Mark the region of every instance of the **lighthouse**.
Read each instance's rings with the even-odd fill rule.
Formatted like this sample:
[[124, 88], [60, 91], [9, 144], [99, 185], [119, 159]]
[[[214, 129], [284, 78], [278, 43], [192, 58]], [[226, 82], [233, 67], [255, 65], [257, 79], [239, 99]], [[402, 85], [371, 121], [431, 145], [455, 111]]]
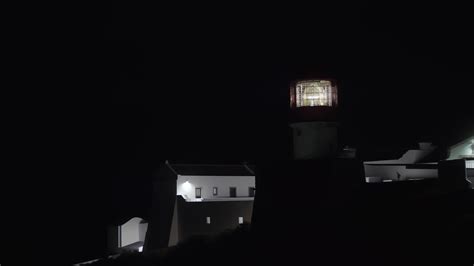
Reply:
[[338, 117], [337, 113], [338, 101], [338, 88], [335, 80], [331, 79], [305, 79], [292, 82], [290, 86], [290, 126], [292, 130], [293, 146], [293, 159], [298, 160], [315, 159], [332, 158], [337, 156], [338, 146]]

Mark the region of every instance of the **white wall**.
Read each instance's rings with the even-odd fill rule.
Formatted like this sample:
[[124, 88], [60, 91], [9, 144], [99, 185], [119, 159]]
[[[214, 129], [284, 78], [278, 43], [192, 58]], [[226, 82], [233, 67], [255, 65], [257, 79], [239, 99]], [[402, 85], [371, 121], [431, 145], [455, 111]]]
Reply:
[[[377, 182], [382, 182], [382, 180], [391, 180], [395, 181], [413, 179], [438, 178], [438, 169], [407, 169], [406, 166], [400, 165], [364, 165], [365, 175], [369, 179], [368, 183]], [[400, 175], [400, 179], [398, 179], [398, 172]]]
[[424, 179], [429, 178], [437, 178], [438, 176], [438, 169], [406, 169], [405, 174], [407, 177], [408, 178]]
[[146, 233], [148, 228], [148, 223], [140, 223], [139, 226], [139, 241], [140, 241], [144, 242], [145, 240]]
[[148, 224], [140, 224], [142, 220], [142, 219], [138, 217], [134, 217], [127, 222], [121, 226], [121, 247], [140, 241], [144, 241], [144, 237], [146, 233], [147, 225]]
[[389, 180], [398, 181], [414, 179], [438, 178], [438, 169], [407, 169], [406, 164], [415, 164], [433, 152], [437, 148], [429, 143], [421, 142], [423, 143], [419, 143], [420, 149], [416, 150], [409, 150], [405, 153], [399, 159], [374, 161], [364, 162], [364, 167], [366, 179], [366, 182], [371, 183], [381, 182], [384, 180]]
[[[381, 180], [386, 180], [388, 179], [393, 180], [397, 180], [397, 172], [401, 173], [401, 177], [402, 181], [405, 177], [402, 173], [404, 172], [405, 166], [386, 166], [368, 165], [364, 165], [365, 175], [367, 177], [373, 177], [375, 182], [381, 182]], [[376, 177], [380, 179], [380, 181], [374, 178]]]
[[433, 152], [432, 148], [428, 150], [408, 150], [398, 161], [401, 163], [413, 164], [418, 162]]
[[472, 160], [467, 160], [466, 163], [466, 168], [473, 169], [474, 169], [474, 161]]
[[[184, 176], [178, 175], [177, 184], [177, 195], [182, 195], [185, 199], [185, 195], [190, 199], [195, 199], [195, 187], [201, 187], [201, 198], [210, 198], [229, 197], [229, 187], [237, 187], [237, 197], [248, 197], [249, 187], [255, 187], [255, 176]], [[218, 196], [213, 196], [213, 187], [218, 187]]]
[[173, 213], [172, 224], [171, 226], [169, 239], [168, 246], [174, 246], [178, 244], [179, 240], [178, 220], [178, 210], [177, 212], [178, 206], [178, 201], [176, 201], [175, 204]]

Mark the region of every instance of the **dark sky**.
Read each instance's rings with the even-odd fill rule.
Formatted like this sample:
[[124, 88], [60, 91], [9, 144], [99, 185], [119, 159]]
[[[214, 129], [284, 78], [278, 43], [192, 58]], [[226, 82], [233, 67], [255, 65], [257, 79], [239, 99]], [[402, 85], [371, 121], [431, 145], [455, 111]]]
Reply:
[[[136, 151], [136, 156], [143, 154], [166, 158], [197, 159], [201, 157], [238, 159], [253, 159], [256, 153], [273, 154], [283, 148], [280, 139], [287, 133], [282, 130], [286, 123], [288, 81], [307, 75], [330, 75], [340, 80], [341, 106], [348, 131], [348, 143], [357, 145], [368, 141], [356, 137], [350, 132], [361, 132], [372, 141], [386, 142], [385, 135], [406, 142], [427, 138], [436, 138], [434, 130], [459, 117], [467, 118], [471, 101], [467, 96], [473, 80], [473, 44], [470, 36], [472, 21], [464, 6], [380, 4], [365, 2], [357, 5], [324, 4], [297, 7], [271, 6], [260, 7], [214, 6], [159, 7], [153, 11], [125, 6], [104, 8], [98, 19], [87, 25], [91, 30], [82, 32], [79, 48], [82, 59], [77, 68], [87, 86], [81, 89], [82, 100], [77, 103], [80, 116], [92, 115], [94, 120], [104, 114], [108, 124], [100, 124], [106, 132], [122, 141], [122, 146], [112, 142], [110, 148], [130, 149]], [[128, 149], [122, 156], [132, 156]], [[84, 102], [91, 105], [84, 110]]]
[[68, 78], [64, 80], [64, 88], [78, 88], [66, 91], [65, 111], [54, 115], [68, 124], [63, 147], [73, 160], [87, 160], [81, 165], [92, 172], [102, 172], [112, 180], [121, 180], [127, 188], [134, 185], [140, 187], [141, 181], [157, 163], [165, 159], [191, 161], [238, 161], [285, 157], [288, 151], [287, 113], [288, 109], [288, 84], [292, 79], [315, 75], [331, 76], [339, 80], [344, 142], [362, 149], [407, 147], [421, 140], [437, 140], [454, 129], [472, 121], [471, 99], [469, 95], [473, 83], [472, 20], [464, 5], [410, 5], [364, 2], [358, 4], [344, 5], [336, 3], [307, 6], [164, 6], [151, 8], [124, 6], [105, 6], [80, 20], [69, 31], [74, 37], [63, 53]]

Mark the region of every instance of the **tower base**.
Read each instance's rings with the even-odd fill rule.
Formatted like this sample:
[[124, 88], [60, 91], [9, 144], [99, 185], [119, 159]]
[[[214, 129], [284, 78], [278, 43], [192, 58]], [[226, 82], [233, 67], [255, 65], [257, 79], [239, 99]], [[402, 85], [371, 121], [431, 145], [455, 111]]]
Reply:
[[336, 157], [338, 148], [337, 137], [337, 131], [338, 123], [334, 122], [301, 122], [297, 123], [293, 123], [289, 126], [293, 129], [293, 159], [311, 159], [332, 158]]

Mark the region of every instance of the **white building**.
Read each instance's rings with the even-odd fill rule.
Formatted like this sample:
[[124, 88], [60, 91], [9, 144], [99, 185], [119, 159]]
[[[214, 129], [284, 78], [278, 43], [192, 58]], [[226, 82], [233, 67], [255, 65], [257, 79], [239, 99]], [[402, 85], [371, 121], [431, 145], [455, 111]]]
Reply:
[[[366, 181], [368, 183], [391, 182], [395, 181], [416, 180], [434, 178], [438, 178], [438, 160], [440, 159], [433, 156], [437, 148], [430, 143], [419, 143], [419, 149], [409, 150], [401, 157], [397, 159], [374, 161], [368, 161], [364, 162], [364, 166]], [[471, 183], [474, 183], [474, 136], [466, 139], [448, 148], [448, 157], [444, 160], [465, 160], [466, 180]]]
[[233, 165], [211, 164], [176, 164], [167, 162], [160, 167], [154, 182], [152, 213], [145, 241], [145, 249], [156, 249], [175, 245], [184, 240], [196, 235], [214, 235], [229, 229], [233, 229], [244, 223], [251, 223], [253, 208], [253, 202], [255, 194], [255, 175], [252, 167], [245, 164]]
[[233, 229], [244, 223], [251, 223], [255, 191], [255, 176], [253, 168], [245, 164], [235, 165], [201, 164], [173, 164], [167, 162], [160, 167], [154, 183], [153, 202], [150, 224], [140, 218], [136, 217], [119, 226], [109, 228], [109, 251], [113, 253], [123, 251], [142, 251], [145, 246], [151, 249], [173, 246], [184, 240], [196, 235], [210, 235], [217, 234], [229, 229]]
[[236, 201], [253, 200], [255, 192], [255, 176], [248, 176], [244, 175], [240, 176], [193, 175], [183, 175], [177, 174], [177, 196], [181, 196], [188, 202], [217, 201]]
[[368, 161], [364, 162], [364, 168], [367, 183], [390, 182], [394, 181], [415, 180], [431, 178], [438, 178], [438, 169], [437, 160], [431, 162], [429, 158], [437, 148], [430, 143], [419, 143], [419, 149], [408, 150], [403, 156], [397, 159], [374, 161]]
[[108, 228], [108, 249], [110, 253], [117, 253], [131, 251], [135, 251], [142, 252], [148, 225], [147, 221], [139, 217], [134, 217], [122, 224], [117, 226], [112, 226]]

